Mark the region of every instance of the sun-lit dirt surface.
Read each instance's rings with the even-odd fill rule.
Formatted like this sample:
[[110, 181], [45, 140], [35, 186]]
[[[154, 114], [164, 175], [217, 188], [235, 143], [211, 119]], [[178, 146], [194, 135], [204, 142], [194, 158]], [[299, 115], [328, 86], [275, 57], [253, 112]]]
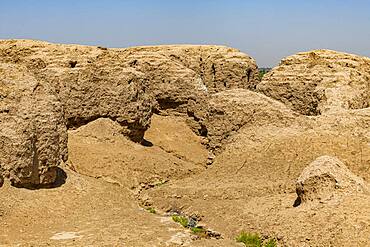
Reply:
[[127, 189], [105, 181], [80, 175], [68, 170], [68, 178], [66, 184], [59, 188], [44, 190], [33, 190], [17, 189], [6, 186], [2, 189], [1, 212], [1, 230], [0, 241], [3, 246], [84, 246], [88, 245], [99, 246], [103, 245], [112, 246], [145, 246], [162, 245], [178, 232], [184, 232], [176, 224], [161, 217], [152, 215], [139, 207]]
[[[164, 141], [163, 148], [155, 145], [146, 147], [128, 140], [117, 132], [121, 128], [109, 120], [101, 119], [70, 133], [69, 137], [70, 167], [62, 167], [66, 172], [67, 178], [65, 184], [57, 188], [33, 190], [15, 188], [6, 183], [1, 190], [0, 203], [0, 246], [180, 246], [185, 244], [195, 246], [233, 246], [235, 241], [227, 240], [198, 240], [193, 243], [196, 237], [187, 230], [171, 220], [170, 216], [155, 214], [149, 212], [144, 208], [140, 206], [135, 197], [137, 190], [148, 185], [165, 183], [169, 180], [176, 177], [180, 179], [205, 169], [200, 159], [207, 159], [207, 153], [197, 137], [188, 128], [174, 136], [167, 133], [169, 125], [184, 126], [184, 123], [165, 119], [154, 119], [153, 128], [148, 132], [148, 136], [163, 133]], [[171, 138], [180, 136], [188, 141], [183, 146], [179, 141], [176, 146]], [[188, 153], [193, 150], [199, 155], [193, 157]], [[167, 146], [172, 143], [173, 150], [165, 151]]]
[[[344, 243], [348, 246], [365, 246], [370, 241], [369, 194], [359, 193], [324, 203], [319, 202], [292, 207], [296, 198], [295, 181], [302, 169], [315, 157], [324, 154], [336, 155], [345, 162], [351, 170], [368, 180], [369, 146], [366, 141], [360, 141], [350, 130], [339, 133], [323, 131], [319, 128], [302, 130], [301, 128], [251, 127], [241, 129], [224, 151], [217, 156], [212, 166], [205, 165], [208, 153], [201, 144], [202, 139], [194, 134], [180, 117], [154, 116], [151, 129], [146, 133], [146, 146], [134, 143], [119, 133], [121, 127], [108, 119], [99, 119], [69, 133], [69, 164], [63, 168], [67, 176], [65, 183], [57, 188], [33, 190], [15, 188], [6, 183], [1, 190], [0, 211], [0, 242], [2, 246], [233, 246], [239, 246], [234, 239], [240, 231], [256, 232], [277, 239], [281, 246], [340, 246]], [[187, 229], [172, 221], [167, 212], [181, 212], [186, 215], [197, 215], [200, 219], [199, 224], [222, 235], [222, 239], [199, 239]], [[324, 126], [325, 119], [318, 119], [319, 126]], [[148, 212], [149, 207], [156, 209], [156, 214]]]

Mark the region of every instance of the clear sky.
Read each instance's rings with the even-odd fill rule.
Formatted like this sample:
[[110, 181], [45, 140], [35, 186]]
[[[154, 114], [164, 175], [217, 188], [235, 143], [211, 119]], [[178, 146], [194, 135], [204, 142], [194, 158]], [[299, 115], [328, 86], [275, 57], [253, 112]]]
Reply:
[[370, 0], [267, 0], [261, 1], [233, 0], [73, 0], [0, 0], [0, 39], [18, 38], [37, 39], [61, 43], [74, 43], [112, 47], [123, 47], [143, 45], [172, 44], [220, 44], [237, 48], [255, 58], [260, 67], [268, 67], [275, 66], [281, 58], [302, 51], [321, 48], [327, 48], [366, 56], [370, 56]]

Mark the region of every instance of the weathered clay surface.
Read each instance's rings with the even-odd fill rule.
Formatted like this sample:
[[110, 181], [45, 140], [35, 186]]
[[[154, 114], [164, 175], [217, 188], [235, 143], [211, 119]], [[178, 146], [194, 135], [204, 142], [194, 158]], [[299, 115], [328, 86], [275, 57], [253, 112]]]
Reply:
[[65, 123], [61, 104], [52, 88], [47, 84], [36, 80], [25, 68], [13, 64], [1, 63], [0, 68], [0, 147], [1, 152], [0, 157], [0, 166], [3, 171], [3, 175], [9, 178], [14, 185], [31, 186], [44, 185], [53, 183], [57, 174], [56, 168], [59, 164], [61, 160], [66, 160], [67, 156], [67, 136]]
[[264, 76], [262, 82], [257, 86], [257, 90], [268, 96], [281, 101], [296, 111], [306, 115], [316, 115], [332, 111], [337, 111], [343, 109], [356, 109], [365, 108], [370, 106], [370, 58], [339, 52], [328, 50], [316, 50], [308, 52], [304, 52], [293, 55], [286, 58], [281, 61], [280, 65]]
[[119, 56], [96, 47], [91, 47], [67, 45], [58, 45], [35, 41], [21, 40], [17, 41], [0, 41], [0, 58], [6, 61], [25, 65], [38, 81], [46, 81], [54, 87], [63, 105], [68, 128], [78, 127], [100, 117], [109, 117], [127, 128], [124, 133], [136, 141], [140, 140], [150, 123], [150, 119], [154, 101], [150, 94], [146, 93], [147, 81], [143, 74], [134, 69], [126, 68], [122, 63]]
[[[363, 179], [368, 183], [370, 176], [368, 169], [370, 162], [370, 136], [368, 132], [370, 125], [370, 108], [356, 110], [351, 110], [311, 117], [301, 115], [292, 119], [283, 117], [266, 124], [247, 124], [230, 136], [214, 159], [213, 163], [206, 171], [164, 185], [142, 194], [144, 198], [159, 210], [167, 211], [179, 208], [188, 215], [196, 214], [202, 216], [202, 223], [215, 230], [222, 233], [224, 238], [233, 239], [241, 229], [251, 232], [260, 232], [265, 235], [278, 237], [281, 246], [325, 246], [329, 243], [334, 246], [347, 246], [351, 245], [366, 246], [370, 230], [367, 223], [370, 219], [369, 193], [349, 193], [333, 203], [320, 203], [315, 206], [293, 207], [296, 197], [296, 181], [304, 169], [317, 157], [326, 155], [335, 156], [344, 162], [350, 171]], [[270, 106], [279, 112], [279, 104]], [[355, 233], [359, 236], [355, 239], [348, 236]], [[361, 227], [353, 228], [360, 223]], [[264, 115], [260, 115], [261, 123]]]
[[[200, 137], [194, 134], [181, 118], [154, 116], [154, 120], [151, 127], [145, 134], [145, 139], [148, 144], [145, 146], [132, 142], [120, 134], [122, 127], [117, 123], [109, 119], [98, 119], [87, 124], [77, 129], [69, 131], [69, 141], [68, 145], [69, 151], [69, 163], [78, 173], [95, 177], [103, 178], [109, 178], [119, 184], [129, 188], [138, 188], [141, 186], [152, 186], [156, 184], [160, 185], [172, 179], [177, 178], [203, 170], [207, 157], [207, 150], [200, 142]], [[174, 129], [182, 129], [181, 134], [176, 131], [170, 131]]]
[[322, 201], [330, 200], [343, 193], [348, 194], [348, 193], [365, 192], [367, 191], [367, 186], [363, 179], [353, 174], [338, 158], [330, 156], [320, 156], [303, 170], [296, 183], [296, 192], [300, 202], [315, 201]]
[[[67, 117], [71, 118], [71, 125], [76, 117], [75, 111], [79, 111], [80, 118], [90, 118], [96, 113], [86, 108], [92, 108], [90, 103], [76, 98], [75, 94], [85, 93], [87, 98], [96, 97], [100, 95], [91, 95], [87, 89], [96, 94], [106, 87], [119, 85], [120, 89], [116, 94], [137, 95], [138, 99], [131, 99], [139, 105], [151, 104], [147, 101], [141, 102], [143, 84], [147, 93], [153, 94], [158, 103], [156, 110], [168, 110], [175, 109], [179, 112], [187, 113], [187, 104], [196, 102], [206, 94], [220, 91], [230, 88], [256, 88], [258, 71], [254, 59], [236, 49], [220, 46], [205, 46], [193, 45], [136, 47], [123, 49], [111, 49], [74, 45], [57, 45], [39, 41], [20, 40], [0, 41], [0, 57], [8, 61], [26, 64], [32, 72], [49, 81], [55, 86], [66, 109]], [[77, 110], [73, 102], [77, 102], [81, 106]], [[142, 122], [144, 128], [148, 128], [146, 121]], [[105, 117], [109, 117], [110, 113], [105, 113]], [[134, 117], [128, 116], [129, 120]], [[103, 109], [105, 104], [101, 104]], [[126, 105], [126, 109], [131, 108]], [[140, 111], [148, 110], [144, 108]]]
[[[53, 147], [59, 151], [47, 155], [54, 161], [40, 166], [40, 174], [59, 163], [59, 156], [66, 160], [66, 128], [75, 128], [102, 117], [116, 121], [123, 127], [120, 132], [137, 142], [142, 141], [145, 132], [149, 127], [153, 110], [162, 114], [184, 114], [189, 116], [189, 123], [198, 133], [202, 133], [202, 127], [194, 116], [194, 112], [207, 106], [210, 94], [231, 88], [254, 88], [257, 82], [257, 66], [253, 59], [235, 49], [219, 46], [193, 46], [189, 45], [179, 46], [139, 47], [123, 49], [111, 49], [74, 45], [58, 45], [40, 41], [20, 40], [2, 40], [0, 44], [0, 61], [7, 66], [22, 68], [22, 71], [14, 71], [2, 76], [6, 88], [14, 81], [19, 81], [12, 90], [26, 90], [29, 95], [16, 96], [25, 100], [18, 106], [24, 106], [24, 114], [20, 107], [11, 119], [3, 119], [2, 124], [6, 125], [13, 121], [12, 126], [20, 120], [14, 120], [29, 112], [36, 111], [41, 115], [49, 116], [56, 113], [61, 119], [60, 127], [61, 145]], [[27, 120], [18, 125], [20, 132], [23, 128], [25, 133], [18, 134], [24, 149], [17, 149], [18, 154], [13, 150], [7, 150], [16, 161], [24, 164], [37, 162], [32, 160], [22, 161], [16, 158], [27, 150], [30, 154], [28, 158], [38, 155], [42, 149], [33, 145], [34, 135], [42, 136], [47, 129], [34, 129], [32, 120]], [[14, 183], [26, 184], [50, 183], [56, 177], [49, 172], [51, 178], [41, 178], [40, 182], [36, 181], [38, 176], [36, 170], [23, 169], [22, 165], [17, 165], [4, 161], [4, 165], [7, 175], [15, 179]], [[33, 89], [47, 87], [49, 91], [42, 91], [42, 100], [31, 95]], [[25, 74], [33, 80], [12, 78], [11, 74]], [[4, 150], [16, 145], [12, 141], [4, 142]], [[2, 103], [6, 109], [11, 104], [2, 99]], [[42, 102], [56, 101], [57, 107]], [[9, 175], [11, 171], [24, 175]], [[32, 80], [32, 85], [22, 81]], [[28, 177], [23, 181], [20, 177]]]
[[200, 112], [196, 112], [196, 116], [201, 119], [201, 123], [207, 130], [208, 147], [212, 150], [216, 150], [222, 147], [229, 138], [236, 133], [240, 128], [245, 127], [268, 125], [272, 124], [277, 126], [280, 125], [286, 125], [294, 120], [298, 115], [287, 108], [285, 105], [262, 94], [243, 89], [233, 89], [217, 93], [212, 96], [203, 107]]

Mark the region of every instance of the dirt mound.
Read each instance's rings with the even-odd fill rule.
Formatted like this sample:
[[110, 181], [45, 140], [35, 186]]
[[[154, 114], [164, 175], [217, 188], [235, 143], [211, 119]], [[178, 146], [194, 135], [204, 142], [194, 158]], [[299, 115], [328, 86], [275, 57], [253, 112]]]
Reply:
[[67, 156], [67, 139], [65, 121], [63, 115], [62, 105], [52, 87], [46, 83], [40, 82], [33, 77], [24, 67], [11, 64], [0, 63], [0, 166], [4, 177], [9, 178], [13, 185], [28, 187], [46, 185], [50, 185], [56, 180], [57, 174], [57, 167], [61, 160], [66, 160]]
[[[203, 170], [207, 159], [208, 153], [204, 146], [202, 146], [200, 137], [196, 136], [185, 123], [183, 119], [176, 117], [167, 117], [155, 116], [151, 127], [145, 135], [146, 146], [135, 143], [129, 140], [120, 134], [122, 127], [117, 123], [109, 119], [99, 119], [77, 129], [69, 131], [69, 141], [68, 145], [69, 151], [69, 164], [78, 173], [111, 181], [128, 188], [140, 189], [164, 184], [171, 179], [180, 179]], [[181, 132], [175, 131], [171, 131], [171, 129], [183, 130]]]
[[[222, 46], [210, 46], [190, 45], [137, 47], [122, 49], [108, 49], [100, 47], [94, 47], [75, 45], [58, 45], [40, 41], [22, 40], [2, 40], [0, 44], [0, 59], [7, 62], [24, 64], [41, 78], [50, 82], [57, 88], [60, 93], [62, 102], [66, 105], [67, 113], [78, 108], [74, 105], [83, 102], [86, 106], [84, 110], [91, 114], [88, 110], [92, 111], [87, 97], [97, 98], [100, 93], [107, 97], [111, 94], [117, 97], [121, 94], [128, 94], [132, 91], [137, 91], [139, 99], [130, 98], [139, 105], [143, 105], [140, 101], [142, 84], [147, 83], [146, 91], [154, 95], [158, 103], [157, 110], [168, 110], [175, 109], [186, 113], [187, 105], [208, 93], [216, 92], [231, 88], [254, 88], [258, 81], [258, 70], [254, 59], [236, 49]], [[107, 91], [106, 86], [118, 86], [119, 90]], [[87, 91], [86, 98], [79, 99], [76, 94], [80, 94]], [[101, 117], [109, 117], [108, 111], [105, 116], [100, 113]], [[72, 114], [70, 118], [78, 116]]]
[[367, 186], [362, 178], [360, 178], [352, 173], [339, 159], [329, 156], [321, 156], [311, 163], [303, 170], [296, 183], [296, 191], [298, 196], [297, 200], [297, 204], [304, 202], [317, 200], [321, 202], [328, 200], [333, 200], [338, 194], [358, 192], [367, 192]]
[[[12, 90], [17, 93], [15, 97], [24, 97], [25, 110], [11, 113], [13, 117], [8, 114], [10, 103], [3, 101], [4, 107], [3, 114], [4, 149], [8, 153], [13, 153], [11, 157], [24, 156], [11, 149], [14, 139], [6, 137], [6, 126], [9, 121], [19, 122], [23, 114], [34, 111], [43, 115], [43, 121], [49, 121], [53, 127], [38, 128], [37, 135], [21, 133], [22, 146], [35, 160], [23, 157], [29, 161], [10, 161], [4, 156], [2, 164], [6, 177], [14, 177], [14, 183], [24, 186], [51, 183], [55, 180], [55, 168], [59, 163], [59, 156], [65, 161], [67, 157], [66, 140], [66, 130], [79, 127], [99, 118], [109, 118], [119, 123], [123, 127], [119, 130], [133, 141], [142, 142], [145, 132], [149, 127], [153, 111], [163, 114], [171, 113], [188, 115], [196, 131], [201, 128], [192, 113], [207, 102], [209, 94], [229, 88], [253, 88], [257, 81], [257, 67], [253, 59], [235, 49], [219, 46], [177, 46], [139, 47], [123, 49], [111, 49], [74, 45], [58, 45], [40, 41], [22, 40], [1, 40], [0, 45], [0, 62], [3, 66], [2, 72], [15, 67], [11, 73], [2, 73], [4, 93], [13, 83]], [[49, 137], [58, 142], [48, 147], [39, 147], [42, 137], [50, 134], [42, 133], [52, 128], [59, 134]], [[30, 95], [36, 89], [49, 88], [40, 93], [46, 99], [34, 98], [37, 96], [20, 96], [22, 90], [28, 90]], [[16, 127], [21, 131], [33, 129], [27, 120]], [[51, 119], [50, 115], [57, 115], [58, 123]], [[44, 157], [43, 150], [54, 150]], [[11, 168], [17, 175], [9, 175]], [[25, 77], [25, 73], [30, 78], [22, 79], [16, 77]], [[23, 163], [16, 166], [14, 162]], [[43, 104], [43, 100], [51, 103]], [[28, 162], [34, 165], [24, 165]]]
[[303, 52], [283, 59], [280, 64], [267, 74], [263, 78], [262, 82], [257, 86], [257, 90], [268, 96], [281, 101], [296, 111], [306, 115], [317, 115], [332, 111], [337, 111], [343, 109], [358, 109], [365, 108], [370, 106], [370, 58], [328, 50], [313, 50], [315, 51]]
[[105, 117], [113, 119], [125, 127], [124, 133], [136, 141], [140, 141], [145, 131], [149, 126], [153, 107], [155, 103], [151, 95], [145, 92], [148, 83], [146, 78], [139, 72], [121, 65], [120, 59], [110, 53], [95, 47], [91, 47], [67, 45], [57, 45], [44, 42], [26, 40], [0, 41], [0, 59], [8, 63], [16, 63], [26, 67], [33, 75], [37, 81], [50, 84], [54, 88], [63, 107], [68, 128], [78, 127], [100, 117]]
[[[162, 186], [142, 192], [143, 200], [159, 211], [167, 212], [176, 209], [187, 215], [199, 215], [203, 224], [219, 232], [227, 239], [234, 239], [240, 231], [258, 232], [265, 236], [276, 237], [282, 246], [325, 246], [329, 243], [334, 246], [344, 246], [354, 244], [360, 246], [366, 246], [370, 229], [365, 222], [369, 221], [369, 195], [362, 193], [349, 194], [336, 204], [320, 204], [311, 208], [293, 207], [296, 196], [296, 180], [308, 164], [317, 157], [325, 155], [335, 156], [344, 161], [352, 172], [366, 181], [370, 180], [368, 169], [370, 158], [370, 150], [368, 132], [370, 125], [370, 108], [313, 117], [298, 116], [282, 124], [267, 123], [259, 126], [245, 124], [225, 144], [224, 150], [217, 155], [212, 165], [205, 171], [180, 180], [172, 181]], [[354, 234], [353, 227], [358, 220], [360, 226], [356, 230], [356, 239], [346, 237]], [[342, 221], [343, 217], [351, 218], [347, 221]]]
[[208, 148], [216, 152], [242, 127], [260, 126], [268, 124], [280, 125], [283, 126], [295, 119], [298, 115], [291, 111], [284, 105], [261, 94], [243, 89], [234, 89], [232, 90], [228, 90], [212, 95], [209, 100], [199, 112], [196, 112], [196, 117], [200, 119], [200, 122], [207, 132], [206, 136], [208, 140]]
[[151, 126], [145, 134], [145, 140], [146, 140], [153, 145], [159, 147], [168, 153], [172, 154], [180, 159], [199, 165], [205, 165], [206, 161], [208, 157], [208, 153], [204, 145], [205, 138], [196, 135], [189, 127], [183, 117], [169, 116], [162, 116], [154, 114], [152, 118]]

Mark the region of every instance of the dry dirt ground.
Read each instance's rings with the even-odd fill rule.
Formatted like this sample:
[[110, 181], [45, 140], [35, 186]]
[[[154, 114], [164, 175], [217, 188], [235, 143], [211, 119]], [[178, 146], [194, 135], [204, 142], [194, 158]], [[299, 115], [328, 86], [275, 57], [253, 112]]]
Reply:
[[[170, 216], [151, 213], [139, 205], [135, 197], [138, 188], [165, 183], [171, 179], [180, 179], [205, 170], [204, 162], [207, 158], [207, 152], [200, 142], [199, 138], [183, 122], [165, 121], [168, 119], [154, 118], [152, 127], [147, 133], [147, 138], [151, 138], [155, 145], [145, 146], [132, 142], [118, 133], [119, 125], [107, 119], [100, 119], [69, 133], [69, 148], [70, 156], [69, 165], [63, 167], [67, 177], [64, 184], [56, 188], [33, 190], [15, 188], [6, 183], [1, 190], [0, 210], [0, 246], [180, 246], [184, 244], [195, 246], [233, 246], [235, 241], [227, 240], [198, 240], [193, 243], [196, 237], [172, 220]], [[175, 128], [184, 128], [184, 132], [175, 132]], [[182, 139], [184, 143], [178, 143], [178, 138]], [[179, 144], [170, 146], [175, 142]]]
[[[243, 246], [234, 240], [241, 231], [258, 232], [263, 236], [277, 239], [280, 246], [367, 246], [370, 240], [370, 196], [365, 193], [352, 194], [324, 202], [317, 201], [293, 207], [296, 196], [294, 184], [302, 169], [316, 157], [325, 154], [336, 155], [347, 163], [350, 169], [368, 180], [370, 154], [367, 140], [360, 141], [351, 130], [340, 133], [300, 127], [285, 130], [270, 126], [241, 129], [234, 139], [210, 166], [205, 165], [209, 154], [202, 144], [203, 140], [192, 132], [182, 117], [154, 115], [150, 129], [145, 133], [146, 145], [136, 144], [120, 134], [120, 126], [109, 119], [99, 119], [77, 129], [69, 131], [69, 162], [62, 167], [67, 177], [64, 184], [56, 188], [33, 190], [15, 188], [6, 183], [1, 190], [0, 211], [0, 246]], [[197, 217], [205, 228], [221, 234], [221, 239], [199, 238], [172, 220], [169, 212], [180, 212], [185, 215]], [[330, 115], [314, 121], [325, 122]], [[319, 143], [330, 143], [325, 150]], [[155, 213], [148, 212], [147, 208], [156, 209]], [[294, 161], [295, 166], [289, 165]]]

